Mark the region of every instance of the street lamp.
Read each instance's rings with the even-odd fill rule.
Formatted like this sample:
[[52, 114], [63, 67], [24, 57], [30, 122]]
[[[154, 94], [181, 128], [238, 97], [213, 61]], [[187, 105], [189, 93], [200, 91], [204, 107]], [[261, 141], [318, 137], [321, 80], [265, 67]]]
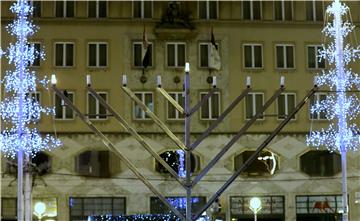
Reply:
[[261, 201], [258, 197], [254, 197], [250, 199], [250, 203], [249, 208], [253, 211], [254, 215], [254, 221], [257, 221], [257, 214], [261, 209], [262, 208], [261, 205]]
[[41, 202], [37, 202], [34, 207], [34, 213], [38, 218], [41, 221], [41, 219], [46, 210], [46, 206], [45, 203]]

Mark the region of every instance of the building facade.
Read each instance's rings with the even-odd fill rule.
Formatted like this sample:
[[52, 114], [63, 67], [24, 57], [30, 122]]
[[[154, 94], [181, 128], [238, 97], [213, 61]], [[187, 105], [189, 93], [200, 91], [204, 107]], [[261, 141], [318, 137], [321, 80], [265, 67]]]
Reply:
[[[317, 51], [326, 41], [321, 31], [328, 18], [324, 14], [328, 1], [186, 1], [182, 2], [150, 1], [39, 1], [34, 3], [33, 22], [41, 28], [31, 41], [46, 54], [46, 61], [36, 60], [31, 68], [43, 76], [57, 75], [57, 88], [66, 90], [70, 99], [137, 167], [165, 196], [174, 198], [184, 196], [185, 192], [147, 152], [125, 130], [86, 90], [86, 75], [91, 75], [93, 88], [132, 125], [160, 155], [177, 165], [176, 146], [153, 122], [121, 89], [121, 76], [127, 74], [127, 85], [178, 136], [183, 140], [184, 121], [182, 115], [170, 105], [156, 90], [156, 75], [162, 75], [162, 85], [181, 105], [185, 62], [190, 62], [191, 88], [191, 106], [195, 105], [212, 87], [210, 78], [216, 75], [218, 91], [191, 118], [191, 141], [195, 140], [231, 103], [245, 89], [247, 76], [251, 77], [252, 91], [219, 126], [194, 152], [192, 159], [192, 170], [194, 175], [198, 174], [207, 164], [273, 94], [280, 86], [280, 76], [285, 76], [285, 91], [246, 132], [194, 189], [194, 209], [200, 206], [213, 194], [268, 136], [313, 86], [313, 79], [316, 74], [329, 67], [327, 62], [317, 60]], [[32, 96], [42, 104], [55, 106], [55, 117], [41, 116], [37, 125], [43, 133], [54, 133], [64, 143], [60, 149], [38, 155], [33, 161], [38, 169], [33, 182], [33, 202], [42, 201], [47, 205], [46, 220], [86, 220], [88, 214], [122, 214], [163, 213], [167, 210], [115, 155], [107, 150], [99, 138], [90, 131], [85, 124], [48, 89], [40, 88]], [[254, 196], [261, 197], [263, 208], [259, 215], [259, 220], [338, 220], [341, 215], [341, 167], [339, 154], [307, 147], [306, 136], [310, 130], [324, 127], [328, 124], [323, 113], [309, 114], [310, 102], [325, 99], [329, 92], [316, 93], [261, 154], [261, 158], [254, 163], [220, 196], [221, 211], [207, 210], [208, 214], [227, 220], [252, 220], [252, 213], [248, 208], [249, 199]], [[16, 215], [16, 183], [15, 168], [9, 160], [2, 159], [2, 220], [13, 220]], [[360, 221], [360, 152], [348, 152], [348, 181], [350, 220]], [[8, 45], [13, 39], [5, 32], [5, 26], [13, 19], [8, 8], [12, 2], [1, 2], [2, 45]], [[211, 45], [211, 29], [221, 57], [221, 70], [213, 70], [209, 68]], [[345, 2], [350, 6], [352, 22], [358, 27], [360, 23], [360, 1]], [[144, 32], [148, 41], [150, 53], [149, 65], [144, 72], [142, 61]], [[355, 44], [360, 29], [356, 28], [350, 41]], [[2, 71], [11, 68], [3, 58]], [[355, 72], [360, 70], [360, 65], [356, 63], [351, 66]], [[272, 160], [265, 160], [266, 155]]]

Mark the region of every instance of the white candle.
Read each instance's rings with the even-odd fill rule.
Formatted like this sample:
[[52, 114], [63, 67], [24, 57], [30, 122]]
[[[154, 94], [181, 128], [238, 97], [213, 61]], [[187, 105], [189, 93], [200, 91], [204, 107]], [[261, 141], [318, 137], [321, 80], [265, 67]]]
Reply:
[[87, 85], [91, 85], [91, 76], [90, 75], [86, 75], [86, 81]]
[[314, 83], [313, 81], [314, 85], [315, 85], [319, 84], [317, 82], [318, 76], [315, 76], [314, 79]]
[[190, 64], [187, 62], [186, 61], [185, 68], [185, 72], [190, 72]]
[[217, 80], [216, 76], [213, 76], [212, 79], [212, 86], [215, 87], [217, 86]]
[[161, 77], [159, 74], [157, 77], [157, 86], [160, 87], [161, 87], [162, 82], [161, 81]]
[[122, 75], [122, 83], [123, 85], [127, 85], [127, 76], [126, 75]]
[[246, 86], [250, 87], [251, 85], [251, 77], [249, 76], [247, 76], [246, 81]]
[[57, 83], [56, 75], [54, 74], [52, 74], [51, 77], [51, 83], [52, 85], [56, 85]]
[[280, 86], [284, 86], [285, 82], [285, 77], [283, 76], [281, 76], [280, 81]]

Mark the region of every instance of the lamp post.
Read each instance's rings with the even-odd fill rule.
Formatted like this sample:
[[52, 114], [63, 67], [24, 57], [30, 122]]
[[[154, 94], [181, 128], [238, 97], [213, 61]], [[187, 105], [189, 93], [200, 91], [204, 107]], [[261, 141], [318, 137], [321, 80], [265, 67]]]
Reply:
[[37, 202], [34, 207], [34, 214], [38, 217], [39, 221], [41, 221], [41, 219], [46, 210], [46, 206], [45, 203], [41, 202]]
[[254, 197], [250, 199], [250, 203], [249, 208], [253, 211], [254, 215], [254, 221], [257, 221], [257, 214], [261, 209], [262, 208], [261, 205], [261, 201], [258, 197]]

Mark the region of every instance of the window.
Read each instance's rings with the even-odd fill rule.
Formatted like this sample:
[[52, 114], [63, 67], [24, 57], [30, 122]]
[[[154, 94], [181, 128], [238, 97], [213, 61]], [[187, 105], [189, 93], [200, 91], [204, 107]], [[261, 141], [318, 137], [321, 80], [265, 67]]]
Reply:
[[310, 176], [333, 176], [341, 172], [341, 156], [337, 153], [334, 152], [330, 153], [329, 151], [325, 150], [312, 150], [300, 156], [300, 165], [301, 171], [309, 175]]
[[[278, 171], [279, 169], [279, 156], [275, 154], [270, 151], [261, 151], [260, 155], [242, 172], [242, 175], [251, 176], [267, 176], [272, 175]], [[235, 171], [236, 171], [241, 168], [241, 166], [256, 152], [254, 151], [245, 151], [240, 154], [234, 157], [234, 167]]]
[[[181, 162], [180, 159], [180, 154], [177, 152], [182, 150], [169, 150], [171, 151], [166, 151], [160, 154], [160, 157], [164, 159], [175, 172], [179, 173], [179, 169], [181, 165], [185, 170], [185, 161]], [[199, 169], [200, 167], [200, 160], [199, 156], [197, 156], [191, 153], [191, 168], [190, 172], [193, 173]], [[155, 161], [155, 170], [160, 173], [166, 174], [170, 174], [169, 173], [165, 167], [157, 161]], [[183, 165], [181, 164], [184, 163]]]
[[35, 18], [40, 18], [41, 16], [41, 1], [31, 1], [33, 8], [33, 12], [32, 16]]
[[103, 18], [107, 17], [107, 3], [108, 2], [99, 0], [97, 1], [89, 1], [88, 4], [88, 17], [91, 18]]
[[208, 19], [206, 20], [213, 19], [217, 19], [218, 17], [218, 1], [216, 1], [210, 0], [212, 1], [207, 0], [205, 1], [199, 1], [198, 3], [198, 7], [199, 19]]
[[41, 56], [40, 56], [42, 52], [41, 43], [37, 42], [30, 42], [34, 47], [34, 60], [32, 64], [30, 62], [30, 67], [39, 67], [40, 65]]
[[55, 45], [55, 66], [60, 67], [69, 67], [74, 66], [74, 43], [66, 42], [56, 42]]
[[168, 43], [166, 44], [167, 52], [167, 66], [170, 67], [183, 67], [185, 66], [186, 52], [186, 44], [184, 43]]
[[[136, 67], [143, 68], [143, 62], [142, 64], [143, 55], [145, 54], [145, 50], [143, 47], [143, 43], [141, 42], [134, 42], [133, 45], [133, 66]], [[149, 42], [148, 50], [150, 50], [149, 64], [148, 67], [152, 67], [153, 65], [153, 43], [151, 42]]]
[[56, 1], [55, 8], [55, 16], [58, 17], [63, 17], [65, 18], [70, 17], [74, 17], [74, 1], [67, 0], [65, 1]]
[[[201, 42], [203, 43], [199, 43], [199, 62], [199, 67], [204, 68], [209, 68], [210, 61], [211, 57], [212, 43], [210, 42]], [[218, 46], [220, 45], [216, 44], [218, 48], [220, 47]]]
[[30, 110], [29, 109], [28, 114], [31, 114], [31, 119], [35, 121], [36, 122], [40, 120], [41, 114], [41, 110], [40, 110], [37, 108], [34, 107], [40, 106], [40, 101], [41, 97], [40, 92], [36, 91], [37, 92], [31, 92], [31, 93], [26, 95], [27, 98], [29, 96], [32, 102], [32, 110]]
[[342, 200], [342, 195], [312, 195], [310, 196], [296, 196], [296, 214], [297, 220], [301, 221], [305, 221], [309, 220], [309, 217], [312, 217], [312, 220], [341, 220]]
[[[153, 92], [135, 92], [136, 97], [146, 105], [153, 113], [154, 110]], [[134, 119], [139, 120], [141, 120], [150, 119], [150, 118], [140, 106], [134, 102]]]
[[323, 21], [324, 17], [324, 2], [320, 0], [309, 0], [311, 1], [306, 1], [306, 20], [309, 21]]
[[325, 59], [319, 57], [319, 51], [323, 50], [323, 47], [320, 45], [308, 45], [307, 48], [307, 63], [308, 63], [307, 67], [310, 69], [324, 69], [325, 67]]
[[117, 216], [126, 214], [126, 197], [99, 197], [95, 198], [95, 197], [90, 198], [70, 197], [69, 199], [70, 217], [70, 221], [83, 220], [88, 220], [88, 217], [91, 216], [104, 215], [104, 214], [112, 216]]
[[310, 99], [310, 119], [313, 120], [325, 120], [327, 119], [325, 110], [323, 111], [319, 111], [317, 112], [311, 111], [311, 108], [317, 104], [319, 105], [320, 104], [326, 100], [327, 96], [327, 94], [325, 93], [315, 93]]
[[[100, 103], [94, 96], [89, 93], [88, 96], [88, 115], [89, 119], [95, 119], [102, 120], [107, 119], [107, 112], [106, 108], [102, 105]], [[107, 93], [105, 92], [98, 92], [98, 95], [104, 99], [106, 102], [107, 100]]]
[[261, 68], [263, 67], [262, 62], [263, 64], [262, 49], [262, 45], [260, 44], [244, 44], [243, 47], [244, 65], [245, 68]]
[[88, 66], [91, 67], [106, 67], [107, 65], [107, 61], [108, 45], [107, 43], [99, 42], [90, 42], [92, 43], [88, 43]]
[[281, 44], [283, 45], [276, 45], [276, 68], [283, 69], [287, 69], [294, 68], [294, 45], [290, 45], [286, 44], [285, 45]]
[[[278, 112], [278, 119], [284, 119], [294, 110], [295, 106], [295, 93], [284, 93], [280, 95], [277, 100]], [[295, 116], [293, 116], [292, 119], [295, 119]]]
[[[66, 105], [65, 104], [59, 96], [55, 95], [55, 119], [63, 120], [74, 119], [74, 114], [72, 109]], [[74, 92], [67, 92], [67, 98], [72, 102], [74, 102]]]
[[260, 20], [261, 18], [261, 9], [262, 11], [261, 5], [261, 1], [243, 1], [242, 8], [243, 15], [243, 19], [248, 20]]
[[[269, 221], [271, 220], [276, 221], [274, 220], [280, 221], [285, 220], [285, 196], [258, 196], [261, 202], [261, 212], [259, 212], [263, 218], [261, 219]], [[253, 213], [249, 206], [250, 199], [255, 196], [230, 196], [230, 220], [252, 220]]]
[[49, 155], [48, 155], [44, 152], [38, 152], [35, 157], [31, 159], [31, 161], [36, 168], [34, 171], [35, 171], [37, 176], [42, 176], [50, 173], [51, 171], [51, 159]]
[[281, 0], [283, 1], [274, 1], [274, 6], [275, 20], [286, 21], [291, 21], [293, 16], [293, 8], [292, 1], [287, 1]]
[[[157, 197], [150, 197], [150, 214], [172, 214], [172, 211]], [[167, 201], [176, 208], [182, 213], [185, 214], [186, 208], [186, 198], [184, 197], [166, 197]], [[190, 198], [192, 203], [191, 202], [192, 211], [199, 211], [206, 203], [206, 197], [199, 197], [195, 196]]]
[[[202, 120], [213, 120], [219, 117], [220, 113], [220, 94], [219, 92], [215, 92], [202, 106], [200, 111], [200, 115]], [[200, 93], [200, 99], [204, 99], [202, 98], [205, 97], [207, 93], [203, 92], [205, 93]]]
[[15, 198], [1, 198], [1, 218], [7, 220], [17, 220], [17, 199]]
[[[177, 120], [184, 119], [184, 114], [180, 113], [168, 100], [167, 105], [167, 113], [168, 119], [173, 120]], [[183, 96], [183, 92], [170, 92], [169, 94], [180, 106], [184, 107], [184, 103], [185, 101]]]
[[76, 167], [75, 169], [78, 174], [85, 176], [104, 178], [109, 178], [110, 176], [110, 165], [109, 167], [110, 152], [108, 151], [86, 151], [76, 156]]
[[[262, 93], [249, 93], [246, 97], [245, 101], [246, 105], [246, 119], [251, 119], [262, 107], [264, 102], [264, 94]], [[257, 119], [264, 119], [264, 116], [262, 115]]]
[[133, 1], [133, 17], [136, 18], [152, 18], [153, 10], [153, 2], [148, 0], [143, 0], [139, 1]]

